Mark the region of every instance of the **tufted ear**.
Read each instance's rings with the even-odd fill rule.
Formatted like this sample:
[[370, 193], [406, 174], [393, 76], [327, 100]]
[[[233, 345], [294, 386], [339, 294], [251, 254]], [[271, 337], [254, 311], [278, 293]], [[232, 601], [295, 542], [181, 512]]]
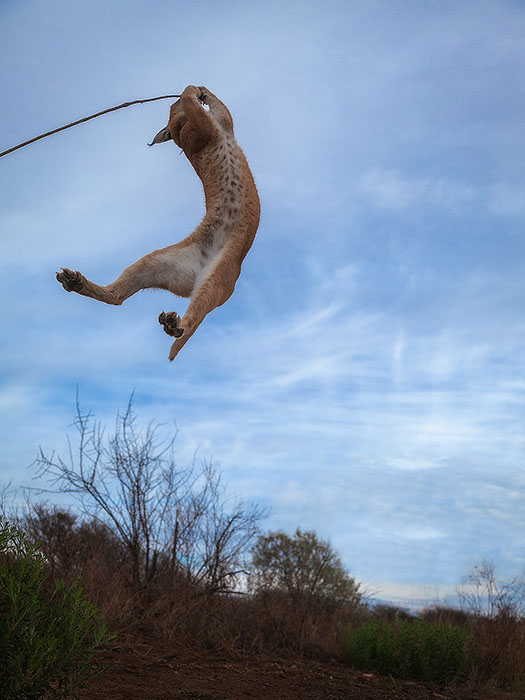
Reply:
[[168, 127], [166, 126], [157, 133], [154, 138], [152, 142], [148, 144], [150, 146], [171, 140], [171, 134]]

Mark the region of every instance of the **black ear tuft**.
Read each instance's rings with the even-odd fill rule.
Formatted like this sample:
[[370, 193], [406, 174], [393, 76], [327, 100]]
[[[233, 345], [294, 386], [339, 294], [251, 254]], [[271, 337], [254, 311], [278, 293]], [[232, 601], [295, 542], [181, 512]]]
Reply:
[[171, 134], [168, 127], [166, 126], [157, 133], [154, 138], [152, 142], [147, 145], [151, 146], [153, 145], [171, 140]]

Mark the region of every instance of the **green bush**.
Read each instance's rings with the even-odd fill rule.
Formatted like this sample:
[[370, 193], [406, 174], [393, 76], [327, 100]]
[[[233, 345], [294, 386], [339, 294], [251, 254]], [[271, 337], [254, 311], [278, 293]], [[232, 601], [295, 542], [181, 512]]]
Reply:
[[4, 700], [37, 700], [47, 692], [46, 698], [76, 697], [76, 692], [97, 669], [93, 664], [93, 658], [98, 646], [112, 638], [105, 625], [97, 619], [97, 608], [86, 600], [78, 583], [67, 584], [62, 581], [50, 582], [46, 558], [15, 528], [0, 519], [0, 697]]
[[345, 642], [345, 658], [354, 667], [403, 678], [427, 681], [446, 682], [463, 671], [466, 663], [467, 630], [453, 626], [440, 626], [417, 619], [413, 621], [399, 620], [393, 623], [374, 621], [349, 630]]

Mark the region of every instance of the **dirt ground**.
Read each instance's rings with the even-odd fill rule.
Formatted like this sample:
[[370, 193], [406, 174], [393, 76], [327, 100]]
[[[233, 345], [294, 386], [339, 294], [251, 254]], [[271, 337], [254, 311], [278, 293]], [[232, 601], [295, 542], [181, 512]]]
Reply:
[[205, 656], [186, 652], [182, 655], [171, 653], [169, 649], [140, 644], [132, 646], [117, 646], [103, 653], [103, 658], [109, 665], [109, 670], [99, 678], [95, 679], [82, 694], [82, 700], [327, 700], [454, 700], [503, 699], [514, 700], [517, 696], [502, 694], [492, 696], [471, 694], [464, 690], [451, 691], [416, 683], [379, 677], [354, 671], [337, 662], [324, 663], [301, 661], [279, 661], [266, 659], [234, 660], [210, 654]]

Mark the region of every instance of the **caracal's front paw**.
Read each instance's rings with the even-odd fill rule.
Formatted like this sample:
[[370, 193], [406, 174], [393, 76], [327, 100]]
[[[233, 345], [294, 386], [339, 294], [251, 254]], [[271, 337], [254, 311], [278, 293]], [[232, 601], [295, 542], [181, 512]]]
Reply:
[[183, 91], [183, 95], [188, 95], [197, 97], [198, 99], [200, 98], [201, 90], [200, 88], [192, 85], [188, 85]]
[[208, 101], [211, 94], [209, 90], [205, 87], [200, 85], [197, 89], [201, 92], [198, 96], [198, 100], [202, 103], [206, 105], [209, 105]]
[[69, 292], [80, 292], [83, 288], [83, 278], [82, 274], [78, 271], [73, 271], [66, 268], [62, 268], [62, 272], [56, 272], [56, 278], [62, 285], [65, 290]]
[[158, 318], [159, 322], [163, 327], [164, 331], [169, 335], [174, 337], [179, 338], [183, 335], [184, 329], [180, 327], [181, 321], [181, 317], [175, 312], [162, 312]]

